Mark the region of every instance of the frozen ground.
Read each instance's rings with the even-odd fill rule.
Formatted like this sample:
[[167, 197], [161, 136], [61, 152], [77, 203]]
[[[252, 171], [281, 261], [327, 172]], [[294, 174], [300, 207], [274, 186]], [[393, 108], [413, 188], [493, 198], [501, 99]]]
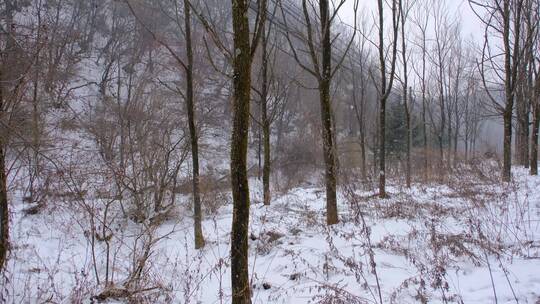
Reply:
[[[270, 207], [260, 204], [260, 183], [253, 179], [250, 185], [252, 192], [250, 258], [254, 303], [379, 303], [381, 298], [383, 303], [540, 303], [540, 178], [527, 176], [526, 170], [514, 169], [515, 182], [504, 186], [496, 182], [495, 168], [487, 164], [476, 171], [464, 170], [443, 184], [416, 185], [410, 190], [399, 187], [390, 187], [391, 198], [379, 201], [371, 192], [362, 191], [354, 182], [341, 186], [339, 198], [340, 223], [329, 228], [325, 224], [324, 193], [322, 187], [308, 186], [275, 195]], [[207, 209], [203, 227], [207, 244], [202, 251], [194, 251], [188, 196], [178, 198], [179, 208], [159, 224], [136, 224], [132, 221], [113, 217], [118, 214], [111, 211], [109, 217], [89, 216], [88, 205], [64, 202], [49, 206], [39, 214], [27, 215], [23, 211], [26, 206], [16, 196], [12, 218], [12, 251], [2, 293], [6, 303], [91, 303], [93, 296], [101, 295], [107, 302], [158, 303], [230, 303], [229, 234], [232, 210], [228, 193], [219, 193], [205, 199], [219, 202], [214, 211]], [[99, 235], [100, 221], [114, 223], [109, 240], [91, 238], [91, 220], [96, 221]], [[89, 203], [94, 213], [103, 214], [103, 202], [97, 199]], [[105, 277], [113, 284], [104, 289]], [[119, 291], [130, 291], [129, 297]], [[144, 266], [137, 269], [143, 259]]]

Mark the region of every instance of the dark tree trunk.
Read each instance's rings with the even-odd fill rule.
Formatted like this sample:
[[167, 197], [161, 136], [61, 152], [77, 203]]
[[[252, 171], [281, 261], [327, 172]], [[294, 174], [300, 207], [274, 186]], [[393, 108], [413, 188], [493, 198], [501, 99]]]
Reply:
[[423, 150], [423, 163], [424, 171], [423, 173], [424, 177], [424, 181], [427, 182], [429, 175], [429, 158], [428, 143], [428, 139], [427, 130], [428, 132], [426, 114], [427, 109], [426, 86], [426, 56], [427, 50], [425, 29], [422, 32], [422, 74], [421, 79], [422, 101], [422, 116]]
[[360, 132], [360, 137], [361, 157], [361, 167], [362, 165], [361, 172], [361, 176], [363, 181], [366, 182], [367, 180], [367, 173], [366, 154], [365, 133], [364, 113], [363, 106], [362, 107], [361, 113], [362, 121]]
[[451, 101], [453, 100], [449, 99], [447, 105], [448, 118], [448, 122], [447, 145], [447, 159], [446, 161], [448, 170], [452, 170], [452, 153], [451, 155], [452, 147], [452, 139], [453, 135], [452, 120]]
[[337, 184], [336, 175], [336, 162], [335, 155], [333, 121], [332, 123], [333, 116], [330, 95], [331, 69], [331, 48], [329, 4], [327, 0], [319, 0], [320, 9], [322, 37], [322, 74], [319, 83], [320, 102], [321, 110], [321, 116], [323, 128], [323, 145], [325, 165], [326, 198], [327, 220], [327, 224], [331, 225], [339, 222], [337, 210], [336, 185]]
[[397, 51], [399, 23], [399, 14], [396, 0], [392, 0], [392, 21], [393, 39], [391, 66], [390, 76], [388, 82], [387, 81], [385, 57], [384, 36], [384, 25], [383, 0], [378, 0], [379, 24], [378, 38], [379, 38], [378, 52], [381, 78], [379, 102], [380, 102], [379, 115], [379, 136], [378, 138], [379, 144], [379, 198], [387, 198], [386, 187], [386, 178], [385, 161], [386, 157], [385, 138], [385, 127], [386, 106], [387, 100], [392, 89], [392, 85], [395, 75], [395, 71]]
[[[444, 91], [442, 83], [442, 73], [440, 73], [441, 82], [440, 85], [440, 90], [439, 94], [440, 94], [439, 98], [441, 114], [440, 128], [438, 136], [439, 144], [439, 163], [440, 177], [442, 178], [444, 171], [444, 140], [445, 134], [444, 132], [446, 128], [446, 121], [445, 106]], [[443, 68], [438, 68], [441, 69]]]
[[[538, 175], [538, 137], [540, 122], [540, 106], [536, 104], [534, 113], [533, 124], [531, 135], [531, 140], [530, 144], [531, 148], [530, 155], [530, 175]], [[534, 101], [537, 102], [539, 101]]]
[[261, 100], [261, 107], [263, 142], [263, 152], [264, 156], [263, 173], [263, 201], [264, 205], [270, 205], [271, 198], [270, 187], [271, 160], [270, 131], [270, 120], [268, 116], [268, 55], [266, 30], [262, 30], [262, 77]]
[[[521, 21], [521, 11], [523, 2], [514, 3], [508, 0], [504, 0], [501, 11], [503, 29], [502, 34], [504, 46], [505, 82], [505, 107], [503, 113], [504, 126], [503, 155], [503, 161], [502, 182], [509, 182], [511, 179], [512, 149], [512, 117], [514, 104], [515, 92], [517, 87], [518, 73], [518, 68], [520, 64], [520, 54], [521, 50], [519, 46], [521, 37], [520, 32], [522, 24]], [[513, 30], [511, 27], [511, 15], [515, 13], [514, 19]], [[514, 39], [513, 48], [511, 43], [512, 37]], [[515, 10], [512, 14], [511, 10]]]
[[423, 137], [422, 135], [423, 143], [423, 154], [424, 180], [427, 181], [429, 174], [429, 156], [428, 145], [427, 130], [426, 111], [427, 109], [425, 91], [425, 87], [423, 87], [422, 92], [422, 129]]
[[[9, 247], [9, 209], [7, 193], [7, 180], [6, 176], [5, 153], [5, 143], [4, 134], [0, 134], [0, 271], [4, 269], [4, 266], [7, 258], [7, 254]], [[0, 114], [4, 113], [3, 106], [3, 97], [1, 83], [0, 85]], [[0, 79], [4, 79], [1, 76], [3, 71], [0, 71]]]
[[399, 7], [401, 18], [401, 41], [403, 68], [403, 102], [405, 114], [406, 122], [406, 187], [411, 188], [411, 121], [410, 104], [409, 102], [412, 97], [412, 88], [408, 88], [408, 63], [407, 59], [406, 36], [405, 31], [406, 15], [403, 8], [403, 4], [401, 0], [399, 2]]
[[[7, 134], [0, 133], [0, 272], [4, 269], [9, 249], [9, 206], [7, 190], [7, 168], [5, 163]], [[5, 67], [9, 66], [11, 54], [16, 50], [13, 29], [15, 29], [13, 22], [13, 12], [15, 9], [15, 4], [11, 1], [7, 1], [4, 13], [9, 30], [6, 48], [6, 55], [0, 63], [0, 118], [4, 118], [5, 113], [7, 112], [5, 99], [7, 101], [8, 91], [7, 86], [10, 82], [9, 78], [10, 71]]]
[[[411, 117], [409, 105], [411, 104], [407, 100], [407, 98], [411, 99], [412, 88], [409, 88], [409, 95], [405, 94], [404, 98], [405, 102], [406, 125], [406, 182], [406, 187], [409, 188], [411, 187], [411, 141], [412, 137], [411, 122]], [[407, 90], [405, 88], [405, 93]]]
[[503, 165], [502, 180], [505, 182], [509, 182], [511, 179], [511, 170], [512, 136], [512, 101], [507, 101], [506, 109], [504, 113], [504, 130], [503, 153]]
[[386, 105], [386, 74], [384, 50], [384, 31], [383, 26], [384, 22], [383, 9], [383, 0], [378, 0], [379, 16], [379, 44], [378, 48], [379, 54], [379, 61], [381, 72], [381, 88], [379, 104], [379, 116], [378, 141], [379, 147], [378, 151], [379, 161], [379, 197], [383, 198], [387, 197], [385, 186], [386, 186], [385, 165], [386, 154], [385, 149], [385, 127]]
[[524, 59], [519, 71], [519, 83], [517, 86], [515, 93], [516, 97], [515, 101], [516, 105], [516, 136], [515, 143], [516, 159], [518, 164], [528, 169], [529, 163], [529, 113], [530, 115], [529, 109], [530, 105], [527, 99], [527, 93], [530, 89], [528, 85], [527, 68], [526, 60]]
[[233, 126], [231, 142], [231, 181], [233, 200], [233, 214], [231, 234], [231, 264], [232, 304], [251, 304], [250, 285], [248, 271], [248, 237], [250, 204], [247, 169], [247, 157], [249, 122], [249, 116], [251, 81], [250, 77], [251, 71], [251, 58], [250, 35], [248, 15], [248, 0], [232, 0], [233, 30], [234, 34], [233, 83]]
[[0, 270], [2, 270], [4, 266], [7, 257], [7, 253], [9, 248], [9, 215], [7, 191], [6, 169], [5, 162], [4, 141], [3, 139], [0, 139]]
[[455, 126], [454, 137], [454, 141], [453, 160], [453, 165], [454, 167], [457, 163], [458, 159], [458, 147], [459, 135], [460, 127], [459, 129], [460, 124], [460, 120], [458, 114], [458, 110], [456, 107], [455, 112], [456, 117], [455, 121], [456, 127]]
[[202, 218], [199, 177], [199, 167], [198, 136], [195, 121], [195, 111], [193, 85], [193, 52], [191, 34], [191, 16], [189, 0], [184, 0], [184, 4], [186, 45], [187, 63], [185, 71], [186, 71], [186, 103], [191, 144], [192, 164], [193, 175], [192, 178], [193, 203], [194, 215], [194, 228], [195, 248], [198, 249], [204, 247], [205, 242], [202, 230]]
[[[353, 66], [352, 76], [353, 90], [353, 106], [358, 124], [360, 140], [361, 158], [361, 174], [362, 182], [366, 182], [367, 178], [366, 158], [365, 143], [365, 125], [364, 112], [365, 86], [363, 81], [360, 90], [360, 107], [358, 107], [358, 102], [356, 93], [357, 89], [356, 74], [354, 70], [354, 64]], [[360, 73], [363, 78], [363, 69], [360, 65]]]

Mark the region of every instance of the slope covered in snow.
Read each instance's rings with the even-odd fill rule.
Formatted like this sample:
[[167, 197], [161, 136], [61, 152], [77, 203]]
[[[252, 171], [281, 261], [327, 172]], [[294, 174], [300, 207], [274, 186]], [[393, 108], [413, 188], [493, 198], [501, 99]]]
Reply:
[[[540, 297], [540, 178], [528, 176], [525, 170], [515, 169], [515, 183], [502, 185], [489, 178], [494, 168], [487, 163], [474, 170], [466, 169], [443, 184], [416, 185], [411, 189], [390, 186], [391, 198], [379, 200], [372, 192], [360, 190], [355, 183], [342, 183], [339, 197], [340, 223], [330, 227], [325, 226], [324, 190], [316, 185], [297, 188], [275, 196], [270, 207], [261, 205], [261, 184], [254, 178], [250, 185], [252, 193], [250, 252], [251, 274], [253, 285], [253, 303], [381, 303], [445, 303], [537, 303]], [[229, 236], [232, 213], [229, 194], [225, 191], [212, 198], [220, 203], [214, 211], [207, 209], [203, 227], [207, 244], [203, 250], [194, 251], [188, 195], [178, 198], [179, 208], [158, 223], [148, 222], [137, 224], [130, 220], [119, 221], [110, 239], [91, 238], [87, 214], [76, 204], [69, 205], [58, 203], [35, 215], [26, 214], [20, 198], [16, 199], [12, 217], [13, 247], [4, 286], [3, 294], [8, 303], [42, 303], [47, 300], [56, 303], [88, 303], [100, 299], [110, 302], [153, 303], [230, 303]], [[136, 285], [132, 284], [135, 271], [139, 275]], [[136, 271], [140, 261], [145, 259], [144, 267]]]

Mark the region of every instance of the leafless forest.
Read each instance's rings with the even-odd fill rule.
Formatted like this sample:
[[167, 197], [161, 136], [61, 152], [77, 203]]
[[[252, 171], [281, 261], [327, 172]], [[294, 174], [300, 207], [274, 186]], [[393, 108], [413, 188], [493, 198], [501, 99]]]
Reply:
[[538, 174], [538, 135], [540, 123], [540, 0], [8, 0], [0, 0], [0, 303], [458, 303], [540, 303], [540, 178]]

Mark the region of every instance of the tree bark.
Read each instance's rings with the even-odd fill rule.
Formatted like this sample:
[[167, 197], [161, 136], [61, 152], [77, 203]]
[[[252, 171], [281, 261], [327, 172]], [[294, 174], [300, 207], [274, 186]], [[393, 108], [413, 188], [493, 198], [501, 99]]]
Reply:
[[250, 35], [248, 15], [248, 0], [232, 0], [233, 30], [234, 34], [233, 83], [233, 126], [231, 142], [231, 160], [230, 164], [233, 201], [233, 214], [231, 234], [231, 264], [232, 304], [251, 304], [250, 285], [248, 271], [248, 246], [249, 212], [250, 205], [247, 168], [247, 158], [251, 80], [251, 58]]
[[[520, 61], [520, 51], [519, 42], [521, 38], [520, 34], [521, 26], [521, 10], [523, 2], [518, 2], [514, 4], [509, 0], [503, 0], [503, 7], [501, 11], [503, 20], [503, 36], [505, 63], [505, 94], [506, 102], [503, 114], [504, 125], [503, 156], [503, 164], [502, 181], [507, 182], [511, 181], [512, 143], [512, 118], [515, 92], [518, 76], [518, 69]], [[515, 9], [514, 33], [511, 33], [511, 4], [516, 5]], [[511, 44], [512, 35], [514, 39], [513, 48]]]
[[268, 115], [268, 55], [266, 30], [263, 30], [261, 38], [262, 40], [262, 77], [261, 100], [261, 107], [263, 142], [263, 152], [264, 156], [263, 171], [263, 201], [264, 205], [270, 205], [271, 198], [270, 187], [271, 160], [270, 131], [270, 121]]
[[[352, 91], [353, 102], [353, 106], [355, 111], [355, 115], [358, 123], [361, 154], [361, 174], [362, 182], [366, 183], [367, 179], [366, 157], [365, 144], [365, 122], [364, 116], [365, 90], [365, 86], [363, 78], [360, 90], [360, 107], [358, 107], [358, 103], [356, 91], [357, 91], [357, 83], [355, 70], [353, 63], [352, 75], [353, 93]], [[363, 67], [364, 66], [360, 65], [360, 71], [361, 77], [363, 77]]]
[[320, 9], [322, 38], [322, 76], [319, 82], [321, 116], [323, 127], [323, 145], [325, 165], [326, 200], [327, 218], [327, 224], [330, 225], [338, 223], [336, 187], [337, 183], [336, 176], [336, 165], [334, 141], [334, 133], [332, 120], [333, 116], [330, 95], [331, 69], [331, 47], [330, 26], [329, 5], [328, 0], [319, 0]]
[[[411, 115], [409, 106], [410, 104], [407, 98], [411, 99], [412, 88], [409, 88], [409, 95], [405, 94], [404, 99], [405, 103], [406, 125], [406, 182], [406, 187], [411, 189], [411, 140], [412, 136], [411, 123]], [[405, 88], [405, 93], [408, 90]]]
[[511, 164], [512, 142], [512, 101], [507, 100], [506, 110], [505, 110], [503, 118], [504, 120], [504, 129], [503, 152], [503, 165], [502, 180], [505, 182], [509, 182], [511, 179]]
[[[0, 273], [3, 269], [7, 258], [7, 254], [9, 247], [9, 208], [7, 194], [7, 180], [6, 176], [5, 153], [5, 134], [0, 134]], [[3, 91], [3, 85], [1, 82], [4, 78], [3, 77], [2, 65], [0, 67], [0, 117], [2, 117], [4, 112]]]
[[[530, 175], [538, 175], [538, 143], [540, 120], [540, 106], [536, 105], [534, 113], [533, 126], [531, 134], [531, 140], [530, 144], [531, 148], [530, 155]], [[537, 102], [539, 101], [534, 101]]]
[[393, 36], [393, 40], [391, 69], [389, 83], [387, 83], [386, 67], [384, 49], [384, 23], [383, 0], [378, 0], [379, 22], [379, 43], [378, 47], [381, 78], [381, 86], [379, 99], [380, 103], [379, 114], [379, 152], [379, 198], [387, 198], [386, 187], [386, 172], [385, 168], [386, 166], [385, 159], [386, 161], [385, 132], [386, 128], [385, 124], [386, 110], [386, 102], [391, 91], [395, 73], [395, 65], [397, 49], [398, 27], [399, 17], [396, 6], [396, 0], [392, 0], [392, 14]]
[[[5, 163], [7, 134], [0, 133], [0, 272], [4, 269], [7, 258], [7, 255], [10, 247], [9, 242], [9, 206], [7, 190], [7, 168]], [[0, 63], [0, 118], [3, 119], [6, 112], [4, 99], [7, 98], [7, 94], [8, 89], [5, 87], [8, 83], [8, 76], [9, 72], [6, 68], [10, 61], [10, 53], [13, 52], [15, 44], [13, 32], [13, 11], [15, 10], [14, 3], [10, 1], [7, 1], [5, 11], [6, 19], [9, 29], [7, 44], [7, 54]]]
[[4, 269], [5, 264], [7, 257], [7, 253], [9, 249], [9, 210], [7, 192], [7, 184], [6, 171], [5, 160], [4, 139], [0, 136], [0, 271]]
[[517, 86], [515, 95], [516, 95], [515, 101], [516, 105], [516, 138], [515, 142], [516, 158], [518, 164], [526, 168], [529, 166], [529, 103], [526, 97], [526, 93], [528, 88], [527, 83], [527, 65], [524, 59], [519, 71], [519, 83]]
[[403, 6], [402, 0], [399, 0], [399, 7], [401, 18], [401, 40], [403, 72], [403, 103], [405, 112], [406, 124], [406, 187], [409, 188], [411, 187], [411, 117], [409, 99], [411, 98], [412, 88], [408, 88], [408, 66], [407, 55], [406, 40], [405, 31], [406, 15]]
[[199, 155], [198, 148], [198, 136], [195, 121], [195, 113], [193, 81], [193, 52], [191, 34], [191, 14], [189, 0], [184, 0], [184, 13], [186, 46], [187, 62], [185, 71], [186, 73], [186, 102], [191, 145], [192, 163], [192, 186], [193, 198], [194, 220], [194, 230], [195, 248], [199, 249], [205, 246], [205, 242], [202, 230], [202, 217], [200, 193]]

